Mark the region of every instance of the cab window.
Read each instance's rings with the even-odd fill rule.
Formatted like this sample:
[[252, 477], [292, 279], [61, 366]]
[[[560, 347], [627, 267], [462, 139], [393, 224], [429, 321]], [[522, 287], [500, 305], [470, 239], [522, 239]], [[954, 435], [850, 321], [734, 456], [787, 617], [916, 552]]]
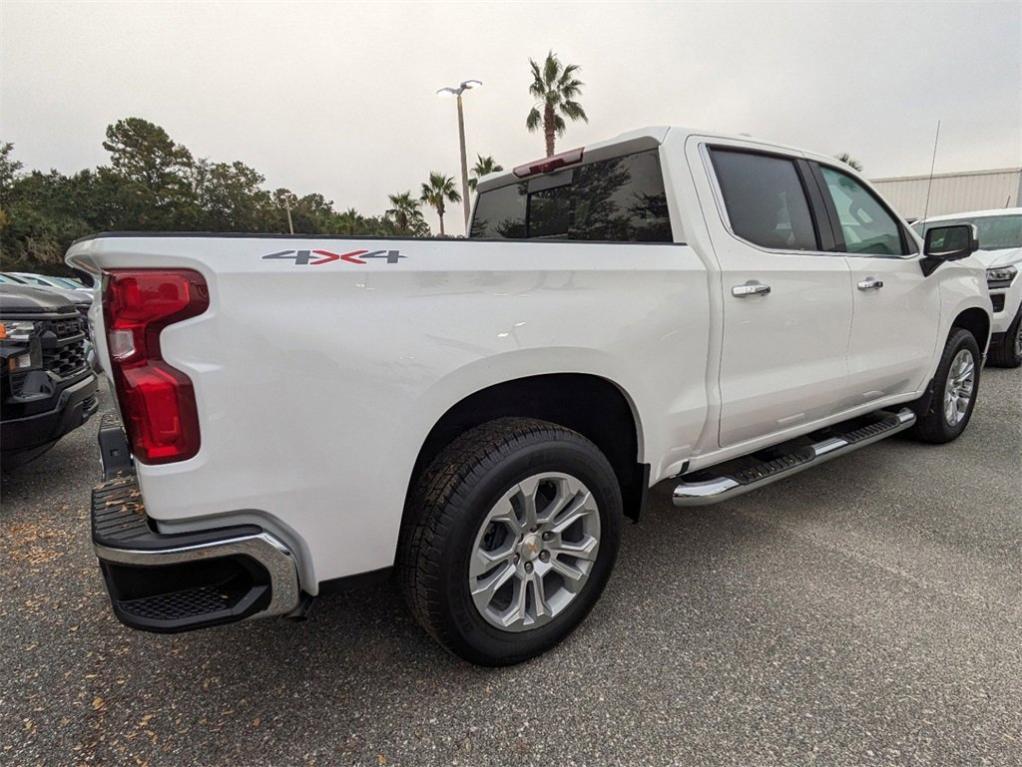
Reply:
[[479, 194], [470, 231], [471, 238], [622, 242], [672, 242], [672, 233], [662, 173], [657, 150], [648, 151], [590, 163], [503, 186]]
[[783, 157], [726, 149], [712, 149], [711, 157], [732, 230], [738, 236], [756, 245], [771, 249], [817, 251], [819, 247], [805, 191], [794, 161]]
[[866, 187], [852, 177], [836, 169], [823, 165], [819, 165], [821, 174], [837, 215], [844, 246], [839, 248], [842, 252], [868, 255], [897, 256], [907, 254], [907, 250], [901, 227], [897, 220]]

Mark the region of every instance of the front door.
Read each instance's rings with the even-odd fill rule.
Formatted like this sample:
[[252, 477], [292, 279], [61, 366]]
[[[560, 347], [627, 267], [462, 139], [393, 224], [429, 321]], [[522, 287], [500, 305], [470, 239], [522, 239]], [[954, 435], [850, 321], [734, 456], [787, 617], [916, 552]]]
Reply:
[[889, 396], [917, 391], [924, 385], [937, 338], [940, 306], [938, 281], [923, 276], [914, 242], [896, 217], [873, 192], [851, 175], [835, 167], [817, 164], [816, 169], [837, 234], [835, 250], [843, 252], [850, 269], [853, 288], [853, 320], [848, 355], [849, 378], [861, 403]]
[[848, 389], [846, 356], [852, 317], [849, 265], [844, 258], [824, 251], [819, 229], [810, 210], [808, 191], [816, 193], [807, 163], [796, 157], [721, 146], [708, 148], [708, 170], [714, 182], [715, 206], [705, 213], [722, 277], [723, 333], [719, 381], [721, 404], [719, 442], [723, 448], [830, 416], [847, 406]]

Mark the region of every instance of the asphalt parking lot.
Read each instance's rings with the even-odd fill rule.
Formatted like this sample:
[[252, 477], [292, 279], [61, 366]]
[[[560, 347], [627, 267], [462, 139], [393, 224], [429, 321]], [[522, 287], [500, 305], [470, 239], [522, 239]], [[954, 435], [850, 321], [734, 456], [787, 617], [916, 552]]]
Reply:
[[626, 527], [617, 571], [594, 613], [568, 641], [534, 662], [498, 671], [475, 668], [444, 653], [411, 621], [394, 589], [385, 586], [321, 599], [306, 622], [259, 621], [177, 636], [146, 635], [123, 628], [112, 616], [88, 540], [88, 490], [100, 476], [94, 440], [98, 417], [37, 461], [4, 478], [0, 532], [0, 765], [533, 765], [753, 765], [1022, 764], [1022, 371], [985, 370], [974, 420], [959, 442], [933, 448], [896, 438], [718, 507], [680, 511], [669, 505], [670, 485], [657, 487], [643, 523]]

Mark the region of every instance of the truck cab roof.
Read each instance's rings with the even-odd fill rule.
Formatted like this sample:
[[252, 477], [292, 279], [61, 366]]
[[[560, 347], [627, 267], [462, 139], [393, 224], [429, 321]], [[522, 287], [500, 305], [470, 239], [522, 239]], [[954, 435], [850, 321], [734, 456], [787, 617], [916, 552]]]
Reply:
[[[767, 150], [796, 155], [831, 164], [839, 163], [834, 157], [747, 135], [739, 135], [680, 126], [649, 126], [619, 134], [611, 138], [571, 149], [554, 156], [566, 155], [582, 150], [582, 162], [597, 161], [654, 148], [664, 143], [670, 134], [672, 140], [683, 140], [691, 135], [714, 139], [741, 142]], [[484, 176], [479, 180], [477, 189], [480, 193], [521, 180], [521, 176], [514, 171], [530, 165], [526, 165]], [[541, 164], [545, 158], [539, 158], [532, 163]]]

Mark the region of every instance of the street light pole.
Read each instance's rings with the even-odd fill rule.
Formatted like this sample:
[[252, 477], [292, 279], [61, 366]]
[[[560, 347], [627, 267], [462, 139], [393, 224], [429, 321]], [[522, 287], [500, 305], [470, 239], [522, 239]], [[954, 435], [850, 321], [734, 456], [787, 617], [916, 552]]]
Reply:
[[290, 203], [286, 197], [284, 200], [287, 216], [287, 220], [290, 234], [294, 235], [294, 230], [292, 217]]
[[459, 133], [462, 186], [462, 195], [465, 229], [467, 234], [469, 222], [470, 211], [466, 148], [462, 96], [460, 92], [457, 95], [458, 125]]
[[475, 80], [466, 80], [456, 87], [447, 87], [437, 90], [437, 95], [455, 96], [457, 100], [457, 107], [462, 186], [462, 196], [465, 230], [468, 231], [470, 212], [468, 176], [465, 134], [462, 96], [463, 92], [482, 85], [481, 81]]

